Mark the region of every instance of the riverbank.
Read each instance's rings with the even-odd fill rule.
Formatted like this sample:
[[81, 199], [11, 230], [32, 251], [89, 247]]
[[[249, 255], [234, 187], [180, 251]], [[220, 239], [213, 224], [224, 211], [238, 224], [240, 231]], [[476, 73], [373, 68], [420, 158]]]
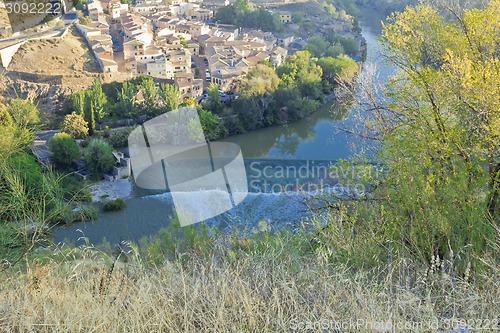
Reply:
[[131, 179], [127, 178], [128, 179], [122, 179], [111, 181], [103, 180], [89, 187], [93, 202], [100, 202], [118, 199], [128, 199], [133, 197], [133, 185]]

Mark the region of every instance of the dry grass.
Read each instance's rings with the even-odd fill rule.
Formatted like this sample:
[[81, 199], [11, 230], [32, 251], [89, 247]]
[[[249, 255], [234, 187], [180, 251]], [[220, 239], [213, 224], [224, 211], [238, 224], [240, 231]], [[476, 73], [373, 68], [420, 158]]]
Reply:
[[44, 74], [70, 76], [80, 75], [80, 79], [85, 81], [92, 80], [90, 73], [97, 73], [100, 71], [97, 64], [81, 36], [74, 29], [70, 29], [69, 33], [62, 39], [54, 39], [30, 41], [23, 45], [13, 58], [12, 62], [9, 66], [9, 71], [15, 71]]
[[[308, 255], [295, 255], [286, 251], [291, 241], [287, 235], [260, 251], [230, 250], [223, 246], [215, 246], [210, 255], [200, 256], [191, 254], [188, 261], [167, 261], [155, 266], [143, 263], [141, 257], [133, 253], [128, 255], [128, 263], [113, 260], [94, 249], [77, 249], [65, 253], [63, 260], [53, 258], [44, 264], [32, 264], [21, 273], [7, 273], [0, 286], [0, 332], [287, 332], [291, 331], [330, 332], [335, 331], [333, 325], [323, 331], [325, 321], [343, 323], [359, 323], [361, 326], [348, 326], [338, 332], [378, 332], [376, 322], [385, 324], [392, 321], [393, 325], [414, 325], [394, 332], [437, 332], [436, 321], [445, 329], [452, 324], [452, 319], [478, 320], [498, 320], [500, 315], [498, 283], [492, 283], [480, 291], [471, 284], [456, 279], [451, 283], [441, 273], [428, 279], [426, 283], [405, 288], [361, 272], [354, 272], [343, 265], [331, 264], [328, 255], [321, 251]], [[494, 331], [483, 328], [482, 332]]]

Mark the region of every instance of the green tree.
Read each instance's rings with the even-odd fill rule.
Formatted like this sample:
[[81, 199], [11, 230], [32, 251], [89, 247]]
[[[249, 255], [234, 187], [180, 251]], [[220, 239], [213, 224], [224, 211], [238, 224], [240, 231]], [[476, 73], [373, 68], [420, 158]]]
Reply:
[[78, 159], [81, 155], [79, 146], [70, 134], [62, 132], [54, 135], [49, 141], [48, 145], [50, 150], [53, 154], [52, 159], [55, 164], [60, 167], [71, 167], [74, 161]]
[[180, 102], [181, 97], [178, 89], [173, 85], [168, 84], [164, 84], [160, 86], [158, 93], [158, 94], [163, 104], [167, 109], [169, 111], [175, 110], [178, 109]]
[[124, 82], [121, 89], [118, 94], [118, 100], [119, 106], [121, 110], [120, 114], [121, 113], [127, 116], [131, 115], [134, 109], [137, 95], [137, 89], [136, 85], [130, 82]]
[[330, 46], [330, 43], [322, 38], [321, 36], [314, 36], [309, 39], [307, 44], [304, 48], [309, 51], [313, 56], [318, 58], [321, 57]]
[[95, 178], [101, 178], [104, 174], [112, 171], [115, 161], [113, 154], [113, 148], [102, 139], [93, 139], [89, 144], [89, 145], [86, 149], [84, 156], [86, 166]]
[[74, 112], [69, 115], [66, 115], [62, 124], [61, 125], [61, 131], [69, 134], [74, 138], [80, 138], [78, 139], [84, 138], [88, 135], [89, 131], [88, 124], [82, 116]]
[[221, 112], [222, 110], [222, 104], [221, 97], [219, 91], [219, 87], [215, 84], [211, 83], [207, 90], [207, 98], [204, 104], [208, 110], [212, 111], [212, 112], [217, 114]]
[[[280, 84], [280, 80], [274, 69], [271, 68], [263, 64], [259, 64], [254, 67], [242, 81], [240, 89], [240, 98], [245, 99], [252, 99], [253, 101], [249, 110], [244, 111], [249, 113], [252, 109], [256, 114], [258, 126], [275, 124], [276, 121], [273, 108], [274, 98], [273, 94], [278, 88]], [[253, 119], [246, 119], [252, 123], [253, 123]]]
[[140, 91], [141, 89], [144, 99], [144, 105], [148, 114], [156, 115], [158, 113], [157, 106], [158, 89], [154, 81], [151, 77], [146, 77], [143, 81], [140, 86]]
[[38, 108], [34, 105], [31, 101], [18, 98], [9, 101], [7, 111], [9, 112], [14, 124], [19, 128], [34, 128], [40, 121]]
[[330, 83], [341, 82], [351, 82], [354, 78], [358, 70], [358, 66], [356, 62], [350, 58], [346, 56], [341, 56], [336, 58], [326, 57], [322, 58], [317, 61], [317, 65], [322, 68], [322, 73], [323, 79]]
[[[86, 96], [86, 101], [87, 109], [91, 110], [88, 116], [91, 116], [95, 118], [95, 121], [101, 121], [105, 117], [107, 113], [105, 107], [107, 103], [107, 98], [102, 89], [101, 81], [97, 78], [93, 82], [91, 89], [87, 91]], [[90, 124], [92, 123], [92, 119], [86, 118], [87, 122]]]
[[221, 138], [224, 134], [224, 128], [216, 115], [208, 111], [202, 109], [199, 114], [200, 120], [201, 125], [206, 138], [209, 140], [215, 140]]
[[341, 44], [335, 43], [334, 44], [327, 48], [325, 52], [325, 56], [335, 58], [345, 53], [344, 49]]
[[215, 16], [216, 20], [224, 24], [235, 24], [237, 19], [237, 14], [236, 9], [234, 6], [230, 5], [231, 6], [224, 6], [218, 9]]
[[87, 103], [85, 111], [85, 115], [84, 120], [87, 122], [89, 130], [89, 135], [91, 135], [95, 132], [96, 128], [96, 122], [94, 104], [92, 103]]
[[251, 5], [249, 0], [237, 0], [234, 2], [234, 6], [238, 14], [242, 14], [250, 12], [251, 8]]
[[[475, 269], [484, 268], [484, 258], [492, 253], [490, 246], [496, 237], [493, 225], [499, 223], [500, 161], [500, 65], [498, 59], [498, 46], [500, 42], [497, 23], [500, 16], [500, 0], [492, 0], [485, 8], [455, 10], [451, 5], [445, 14], [437, 7], [427, 4], [407, 8], [404, 12], [392, 15], [384, 27], [382, 40], [388, 57], [400, 70], [385, 88], [371, 87], [374, 78], [360, 77], [360, 102], [369, 134], [381, 143], [380, 161], [388, 170], [381, 182], [384, 186], [374, 194], [381, 202], [375, 205], [360, 205], [367, 221], [384, 221], [373, 226], [374, 239], [399, 245], [393, 248], [392, 253], [412, 253], [428, 264], [432, 256], [449, 257], [454, 253], [462, 253], [461, 260], [456, 260], [455, 267], [463, 273], [469, 263]], [[377, 98], [380, 89], [388, 90], [382, 98]]]
[[290, 63], [295, 64], [295, 67], [299, 70], [297, 70], [295, 78], [297, 81], [297, 86], [301, 92], [302, 96], [314, 99], [321, 98], [322, 96], [322, 87], [321, 82], [322, 72], [321, 67], [317, 66], [316, 63], [311, 60], [311, 54], [307, 51], [299, 51], [287, 59]]
[[181, 105], [187, 107], [196, 107], [198, 106], [198, 102], [195, 100], [191, 98], [186, 98], [182, 101]]
[[356, 52], [356, 43], [353, 37], [339, 36], [334, 34], [326, 37], [332, 44], [340, 44], [343, 48], [345, 53], [348, 54], [352, 54]]
[[239, 92], [242, 97], [252, 97], [274, 92], [278, 87], [280, 83], [280, 79], [274, 70], [270, 67], [263, 64], [257, 64], [247, 75], [242, 81]]
[[301, 24], [303, 22], [304, 18], [304, 14], [301, 12], [298, 12], [294, 13], [293, 19], [294, 23], [299, 24]]
[[73, 111], [82, 116], [85, 116], [86, 99], [85, 90], [81, 90], [70, 96], [72, 108]]

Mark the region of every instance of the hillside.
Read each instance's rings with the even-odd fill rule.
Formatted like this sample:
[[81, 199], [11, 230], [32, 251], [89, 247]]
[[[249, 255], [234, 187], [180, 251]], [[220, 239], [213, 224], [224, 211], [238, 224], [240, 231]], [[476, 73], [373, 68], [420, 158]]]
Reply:
[[76, 76], [79, 82], [90, 77], [89, 73], [99, 73], [99, 68], [88, 48], [85, 44], [83, 40], [75, 30], [71, 30], [63, 39], [55, 39], [36, 41], [29, 41], [21, 47], [14, 57], [12, 62], [9, 67], [9, 71], [14, 71], [53, 75], [63, 75], [67, 77]]

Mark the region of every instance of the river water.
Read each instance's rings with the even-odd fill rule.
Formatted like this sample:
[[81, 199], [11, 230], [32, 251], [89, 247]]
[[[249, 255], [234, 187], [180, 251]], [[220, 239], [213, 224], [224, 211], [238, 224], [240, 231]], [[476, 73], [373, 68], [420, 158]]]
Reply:
[[[317, 184], [321, 181], [322, 187], [341, 195], [342, 184], [335, 183], [335, 179], [326, 179], [326, 186], [320, 176], [314, 174], [311, 180], [314, 168], [328, 166], [329, 162], [352, 157], [365, 145], [352, 135], [339, 128], [354, 128], [356, 121], [349, 109], [341, 106], [335, 102], [326, 104], [310, 116], [290, 124], [262, 129], [245, 134], [230, 137], [223, 140], [240, 145], [245, 162], [249, 180], [254, 180], [257, 185], [249, 188], [250, 193], [240, 205], [228, 212], [206, 221], [207, 225], [212, 225], [224, 230], [233, 229], [246, 230], [264, 219], [271, 228], [292, 227], [312, 215], [308, 208], [309, 200], [316, 188], [305, 191], [304, 184]], [[94, 244], [107, 240], [112, 244], [125, 240], [137, 241], [144, 237], [155, 235], [160, 229], [168, 226], [175, 214], [171, 195], [167, 193], [151, 193], [137, 189], [134, 198], [128, 199], [126, 208], [122, 212], [102, 213], [96, 221], [83, 223], [76, 223], [53, 230], [53, 237], [56, 242], [69, 241], [81, 245], [84, 237]], [[381, 56], [381, 47], [378, 39], [380, 35], [382, 16], [368, 9], [362, 9], [364, 19], [361, 24], [368, 47], [367, 64], [376, 64], [380, 71], [379, 78], [383, 80], [389, 75], [390, 69], [384, 66]], [[276, 175], [271, 172], [280, 171], [279, 167], [295, 169], [305, 168], [307, 177], [301, 177], [296, 174]], [[263, 176], [274, 180], [274, 185], [283, 186], [290, 185], [287, 192], [276, 190], [276, 186], [263, 189]], [[262, 170], [269, 170], [264, 176]]]

